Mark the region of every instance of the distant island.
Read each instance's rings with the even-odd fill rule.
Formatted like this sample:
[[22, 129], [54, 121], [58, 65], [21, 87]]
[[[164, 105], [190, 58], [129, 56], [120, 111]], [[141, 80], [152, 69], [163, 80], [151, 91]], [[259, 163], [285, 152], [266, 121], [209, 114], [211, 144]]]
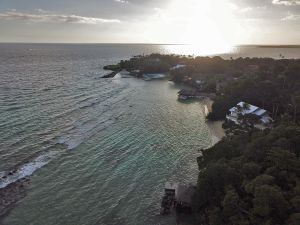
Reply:
[[[201, 151], [202, 155], [197, 160], [199, 167], [199, 174], [196, 193], [193, 199], [192, 208], [199, 224], [222, 225], [246, 225], [250, 224], [269, 225], [295, 225], [300, 224], [300, 98], [300, 59], [241, 58], [225, 60], [220, 57], [199, 57], [172, 55], [151, 54], [146, 56], [136, 56], [128, 60], [121, 61], [118, 65], [107, 65], [104, 69], [113, 71], [110, 77], [124, 70], [136, 78], [143, 78], [147, 74], [165, 74], [168, 79], [178, 84], [183, 84], [188, 88], [181, 90], [178, 94], [179, 100], [186, 101], [203, 97], [209, 97], [213, 99], [212, 111], [208, 114], [207, 119], [212, 121], [225, 120], [224, 127], [227, 132], [227, 136], [213, 147]], [[268, 126], [257, 126], [260, 121], [267, 118]], [[235, 113], [236, 117], [232, 119], [230, 113]]]
[[240, 47], [252, 47], [267, 48], [300, 48], [300, 45], [240, 45]]

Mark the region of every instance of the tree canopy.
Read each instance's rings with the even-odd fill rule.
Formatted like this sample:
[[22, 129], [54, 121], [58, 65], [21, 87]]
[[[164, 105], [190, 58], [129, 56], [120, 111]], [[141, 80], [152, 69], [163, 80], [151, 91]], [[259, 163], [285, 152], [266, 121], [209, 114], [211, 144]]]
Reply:
[[203, 151], [203, 156], [198, 158], [199, 171], [197, 194], [195, 198], [194, 203], [199, 220], [208, 224], [218, 225], [234, 224], [238, 225], [245, 224], [259, 224], [282, 225], [299, 224], [300, 194], [300, 163], [299, 159], [300, 143], [300, 128], [297, 124], [283, 122], [272, 130], [266, 131], [256, 131], [234, 136], [227, 137], [210, 149]]

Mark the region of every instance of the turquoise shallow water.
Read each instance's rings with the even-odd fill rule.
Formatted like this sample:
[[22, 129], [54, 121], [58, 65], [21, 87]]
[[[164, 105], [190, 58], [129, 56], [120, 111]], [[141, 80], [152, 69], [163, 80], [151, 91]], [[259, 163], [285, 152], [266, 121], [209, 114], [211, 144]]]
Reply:
[[204, 122], [203, 109], [202, 105], [197, 103], [188, 105], [181, 104], [176, 101], [176, 95], [177, 89], [167, 82], [148, 82], [126, 79], [128, 80], [114, 80], [112, 86], [117, 86], [125, 85], [129, 91], [123, 94], [122, 100], [111, 108], [110, 115], [112, 114], [113, 122], [105, 129], [100, 129], [87, 137], [85, 141], [72, 150], [63, 150], [48, 164], [36, 172], [32, 179], [32, 184], [27, 196], [10, 215], [3, 224], [160, 224], [170, 224], [169, 218], [161, 219], [158, 215], [161, 195], [165, 181], [194, 181], [197, 176], [196, 156], [198, 147], [206, 147], [211, 144], [210, 133]]
[[131, 51], [122, 53], [122, 46], [118, 51], [113, 49], [72, 46], [32, 45], [34, 46], [18, 46], [13, 48], [3, 47], [7, 55], [2, 52], [1, 74], [0, 139], [0, 171], [7, 171], [17, 167], [17, 172], [11, 177], [1, 180], [2, 187], [26, 175], [31, 175], [31, 183], [27, 195], [3, 221], [3, 224], [15, 225], [87, 224], [173, 224], [175, 220], [171, 217], [160, 218], [159, 207], [165, 181], [194, 182], [197, 176], [196, 156], [198, 148], [210, 146], [212, 142], [210, 132], [205, 123], [204, 114], [204, 107], [201, 103], [185, 104], [177, 102], [178, 87], [167, 81], [156, 81], [150, 82], [134, 79], [101, 79], [103, 65], [116, 62], [121, 58], [130, 57]]
[[[195, 182], [197, 178], [196, 158], [198, 154], [197, 149], [210, 146], [213, 142], [210, 131], [205, 122], [204, 105], [200, 103], [182, 104], [177, 101], [178, 87], [167, 81], [156, 81], [150, 82], [134, 79], [100, 79], [106, 72], [102, 70], [103, 66], [137, 54], [157, 52], [169, 53], [169, 47], [146, 45], [60, 45], [30, 44], [24, 45], [0, 44], [0, 176], [17, 167], [17, 173], [6, 179], [0, 179], [0, 188], [26, 175], [31, 175], [31, 184], [26, 196], [1, 223], [10, 225], [97, 224], [131, 224], [135, 225], [166, 224], [174, 224], [174, 217], [159, 217], [159, 209], [164, 183], [168, 181]], [[275, 56], [277, 50], [267, 49], [265, 54]], [[254, 54], [255, 50], [249, 49], [249, 55]], [[290, 55], [295, 53], [292, 49]]]

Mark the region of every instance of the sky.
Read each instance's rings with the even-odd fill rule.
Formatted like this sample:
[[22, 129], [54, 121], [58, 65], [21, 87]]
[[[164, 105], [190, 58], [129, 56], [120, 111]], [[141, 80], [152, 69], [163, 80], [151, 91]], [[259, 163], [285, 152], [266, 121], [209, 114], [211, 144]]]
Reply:
[[153, 43], [176, 44], [200, 44], [204, 46], [214, 45], [219, 46], [245, 44], [275, 44], [287, 45], [300, 44], [300, 0], [83, 0], [0, 0], [0, 42], [63, 43]]

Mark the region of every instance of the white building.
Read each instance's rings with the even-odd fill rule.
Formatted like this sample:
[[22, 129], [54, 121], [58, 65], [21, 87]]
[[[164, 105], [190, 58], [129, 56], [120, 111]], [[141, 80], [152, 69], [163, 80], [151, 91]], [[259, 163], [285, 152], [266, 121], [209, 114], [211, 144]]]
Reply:
[[178, 64], [175, 66], [170, 68], [170, 70], [175, 70], [179, 69], [184, 68], [187, 66], [182, 64]]
[[239, 125], [243, 122], [244, 116], [249, 115], [253, 115], [257, 116], [258, 121], [254, 126], [259, 129], [264, 129], [269, 126], [272, 122], [273, 121], [269, 114], [266, 110], [260, 108], [244, 102], [240, 102], [234, 107], [229, 110], [229, 114], [225, 116], [227, 119], [233, 122], [238, 125]]

